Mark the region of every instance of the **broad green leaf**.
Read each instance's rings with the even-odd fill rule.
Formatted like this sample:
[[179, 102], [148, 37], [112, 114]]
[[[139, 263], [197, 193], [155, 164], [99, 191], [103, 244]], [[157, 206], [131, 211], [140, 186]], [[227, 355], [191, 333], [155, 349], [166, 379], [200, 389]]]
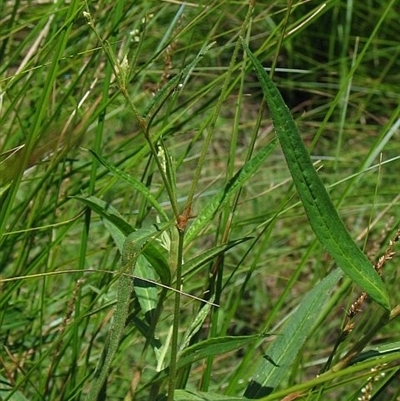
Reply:
[[246, 390], [245, 397], [253, 399], [265, 396], [273, 392], [283, 378], [288, 376], [299, 352], [313, 328], [319, 316], [323, 309], [323, 305], [328, 301], [331, 292], [342, 275], [340, 270], [336, 269], [327, 276], [310, 291], [305, 296], [302, 300], [299, 306], [288, 319], [277, 337], [266, 350], [266, 353], [256, 371], [254, 376]]
[[255, 69], [272, 116], [273, 123], [293, 179], [314, 233], [339, 266], [351, 279], [355, 283], [375, 301], [385, 309], [390, 310], [388, 294], [381, 279], [364, 253], [359, 248], [351, 237], [333, 205], [323, 184], [311, 161], [309, 154], [301, 138], [299, 131], [289, 110], [271, 79], [262, 66], [249, 49], [247, 45], [243, 42], [244, 47]]
[[126, 182], [135, 190], [142, 194], [161, 216], [166, 220], [168, 220], [168, 217], [163, 209], [154, 196], [152, 195], [147, 187], [135, 178], [116, 167], [109, 163], [101, 156], [92, 150], [89, 150], [92, 155], [105, 167], [111, 172], [115, 174], [118, 177], [122, 179]]
[[196, 237], [199, 233], [213, 218], [217, 211], [223, 207], [226, 203], [236, 192], [240, 187], [252, 177], [277, 145], [277, 141], [274, 140], [261, 150], [240, 169], [228, 182], [223, 189], [218, 192], [202, 210], [189, 228], [185, 236], [185, 243], [188, 243]]
[[[255, 341], [259, 341], [261, 337], [260, 335], [252, 335], [248, 336], [229, 336], [209, 339], [193, 345], [181, 352], [176, 366], [180, 369], [184, 368], [193, 363], [202, 359], [213, 356], [216, 356], [239, 349]], [[168, 368], [162, 371], [157, 373], [149, 383], [143, 386], [140, 390], [141, 392], [151, 384], [154, 384], [158, 382], [162, 382], [168, 376], [169, 372]]]

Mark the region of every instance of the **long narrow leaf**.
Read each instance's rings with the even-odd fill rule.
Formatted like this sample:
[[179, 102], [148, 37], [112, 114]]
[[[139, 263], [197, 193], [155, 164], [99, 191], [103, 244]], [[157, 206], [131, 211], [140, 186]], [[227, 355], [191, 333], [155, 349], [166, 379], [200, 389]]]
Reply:
[[[208, 339], [190, 346], [186, 348], [180, 353], [177, 365], [178, 368], [181, 369], [200, 360], [213, 356], [217, 356], [229, 352], [237, 350], [256, 341], [260, 341], [260, 335], [250, 335], [248, 336], [228, 336]], [[149, 383], [155, 384], [155, 383], [163, 381], [169, 374], [169, 368], [167, 368], [162, 371], [157, 373]], [[138, 391], [142, 391], [150, 385], [148, 383]]]
[[277, 144], [275, 139], [261, 150], [251, 159], [231, 178], [223, 189], [218, 192], [202, 210], [187, 232], [185, 238], [185, 243], [188, 243], [198, 235], [201, 230], [211, 221], [215, 214], [233, 195], [242, 185], [252, 177], [270, 154]]
[[244, 401], [247, 399], [243, 398], [235, 397], [223, 395], [217, 393], [211, 392], [206, 392], [192, 391], [177, 389], [174, 394], [174, 401]]
[[314, 233], [339, 266], [351, 279], [357, 285], [386, 310], [390, 310], [387, 291], [381, 279], [366, 256], [354, 242], [344, 225], [331, 201], [322, 181], [314, 168], [307, 150], [301, 138], [300, 134], [292, 116], [281, 95], [260, 63], [249, 49], [247, 45], [243, 42], [244, 47], [251, 61], [256, 72], [269, 107], [276, 132], [286, 159], [286, 161]]
[[289, 375], [292, 366], [298, 354], [314, 326], [323, 308], [321, 306], [325, 304], [329, 298], [330, 293], [343, 273], [337, 268], [313, 288], [303, 299], [297, 309], [286, 322], [282, 330], [278, 335], [276, 339], [267, 350], [265, 355], [256, 371], [254, 376], [246, 390], [245, 397], [253, 399], [265, 396], [273, 392], [283, 378]]
[[105, 167], [111, 172], [128, 183], [131, 187], [141, 193], [156, 210], [165, 220], [169, 220], [165, 212], [153, 195], [152, 195], [147, 187], [130, 175], [109, 163], [101, 156], [92, 150], [89, 150], [92, 155]]
[[351, 361], [351, 365], [365, 361], [371, 359], [375, 359], [380, 358], [388, 354], [396, 353], [399, 357], [398, 359], [400, 362], [400, 340], [395, 342], [382, 344], [371, 347], [368, 348], [357, 356]]
[[180, 368], [205, 358], [212, 356], [216, 356], [239, 349], [250, 343], [260, 339], [260, 335], [250, 335], [248, 336], [229, 336], [209, 339], [185, 348], [180, 355], [178, 362], [178, 367]]

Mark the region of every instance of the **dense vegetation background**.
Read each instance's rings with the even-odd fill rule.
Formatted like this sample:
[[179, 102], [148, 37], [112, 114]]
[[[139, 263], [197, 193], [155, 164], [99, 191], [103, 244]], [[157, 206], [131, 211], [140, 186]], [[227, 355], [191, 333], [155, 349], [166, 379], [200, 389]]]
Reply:
[[[262, 397], [266, 400], [400, 400], [399, 258], [394, 255], [400, 222], [399, 194], [400, 148], [400, 57], [399, 9], [397, 1], [198, 1], [68, 1], [5, 1], [0, 3], [0, 340], [0, 400], [233, 400]], [[381, 272], [390, 300], [392, 311], [386, 312], [341, 274], [325, 247], [318, 242], [303, 209], [275, 134], [258, 78], [241, 43], [243, 38], [279, 88], [332, 200], [354, 240], [374, 263], [383, 255]], [[118, 292], [124, 277], [135, 278], [128, 305]], [[113, 339], [119, 312], [126, 305], [128, 316], [121, 338]], [[130, 233], [147, 236], [142, 243], [123, 242]], [[125, 270], [120, 256], [134, 255], [131, 270]], [[105, 370], [103, 358], [115, 344], [111, 364]], [[282, 363], [271, 357], [274, 352], [282, 355]], [[96, 381], [103, 371], [106, 384]]]

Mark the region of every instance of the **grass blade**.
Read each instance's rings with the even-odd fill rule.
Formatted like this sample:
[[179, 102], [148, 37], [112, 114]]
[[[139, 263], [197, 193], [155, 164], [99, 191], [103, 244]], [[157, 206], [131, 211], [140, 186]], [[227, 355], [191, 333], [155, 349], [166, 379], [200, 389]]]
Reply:
[[383, 357], [385, 355], [395, 353], [399, 355], [399, 361], [400, 359], [400, 341], [395, 341], [397, 342], [386, 343], [371, 347], [370, 347], [361, 353], [356, 357], [352, 360], [351, 364], [353, 365], [360, 362], [366, 361], [371, 359], [375, 359], [379, 357]]
[[390, 309], [387, 291], [381, 279], [366, 256], [355, 243], [346, 229], [330, 199], [325, 187], [313, 166], [310, 157], [291, 114], [274, 84], [262, 66], [244, 42], [242, 43], [255, 69], [271, 113], [275, 129], [285, 156], [286, 161], [314, 233], [339, 266], [351, 279], [355, 283], [375, 301], [388, 311]]

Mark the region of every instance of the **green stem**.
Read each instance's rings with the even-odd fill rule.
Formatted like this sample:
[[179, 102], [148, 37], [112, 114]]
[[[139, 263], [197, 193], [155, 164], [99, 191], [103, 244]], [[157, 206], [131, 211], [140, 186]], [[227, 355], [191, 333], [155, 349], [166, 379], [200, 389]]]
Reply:
[[169, 372], [168, 395], [167, 401], [173, 401], [177, 377], [177, 365], [178, 343], [179, 330], [180, 308], [180, 294], [182, 282], [182, 266], [183, 254], [184, 234], [184, 230], [178, 229], [178, 245], [177, 250], [176, 273], [176, 289], [175, 293], [174, 306], [174, 312], [173, 327], [171, 348], [171, 352]]

